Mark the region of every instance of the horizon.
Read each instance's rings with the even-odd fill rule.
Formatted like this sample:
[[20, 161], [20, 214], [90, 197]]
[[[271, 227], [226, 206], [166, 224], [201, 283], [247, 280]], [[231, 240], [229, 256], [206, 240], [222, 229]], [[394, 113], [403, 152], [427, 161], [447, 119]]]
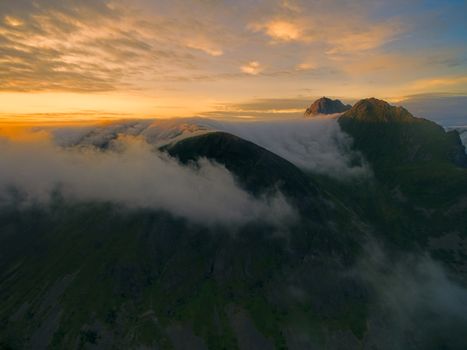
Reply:
[[[304, 118], [304, 113], [310, 105], [321, 97], [313, 97], [308, 104], [302, 107], [303, 103], [307, 103], [305, 99], [264, 99], [250, 101], [243, 104], [238, 104], [235, 110], [208, 111], [197, 114], [177, 115], [142, 115], [119, 113], [110, 113], [90, 111], [86, 111], [71, 113], [46, 113], [10, 114], [0, 113], [0, 129], [7, 127], [22, 127], [26, 128], [37, 126], [66, 126], [103, 125], [134, 120], [155, 120], [196, 118], [217, 120], [262, 121], [284, 121]], [[381, 99], [391, 105], [404, 107], [417, 118], [427, 119], [435, 122], [445, 128], [467, 128], [467, 96], [456, 96], [432, 97], [414, 96], [398, 102]], [[352, 106], [359, 101], [376, 97], [367, 97], [360, 99], [340, 99], [336, 97], [322, 96], [322, 97], [340, 101], [347, 105]], [[280, 103], [289, 108], [280, 108]], [[462, 108], [465, 103], [466, 109]]]

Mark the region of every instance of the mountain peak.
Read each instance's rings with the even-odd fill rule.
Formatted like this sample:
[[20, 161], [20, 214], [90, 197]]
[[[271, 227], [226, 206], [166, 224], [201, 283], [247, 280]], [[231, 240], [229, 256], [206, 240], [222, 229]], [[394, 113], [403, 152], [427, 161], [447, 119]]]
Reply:
[[372, 98], [363, 99], [357, 102], [352, 108], [342, 115], [343, 118], [350, 118], [362, 121], [375, 122], [412, 122], [417, 119], [409, 112], [405, 108], [398, 106], [393, 106], [383, 100], [377, 99], [372, 97]]
[[352, 107], [349, 105], [344, 105], [339, 99], [333, 100], [327, 97], [323, 97], [313, 102], [313, 103], [306, 111], [304, 115], [307, 117], [320, 114], [330, 114], [341, 113], [347, 111]]

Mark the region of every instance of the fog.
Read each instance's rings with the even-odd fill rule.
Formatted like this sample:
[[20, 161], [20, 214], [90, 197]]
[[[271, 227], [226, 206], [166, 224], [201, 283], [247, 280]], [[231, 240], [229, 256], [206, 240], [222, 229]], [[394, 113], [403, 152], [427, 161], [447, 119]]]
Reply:
[[371, 173], [370, 168], [360, 153], [352, 150], [352, 138], [340, 130], [336, 116], [316, 116], [312, 118], [307, 118], [280, 120], [230, 120], [226, 121], [202, 118], [187, 118], [146, 121], [133, 121], [117, 123], [109, 126], [91, 129], [87, 128], [71, 130], [60, 128], [52, 130], [56, 142], [62, 145], [90, 145], [101, 146], [122, 134], [126, 135], [141, 136], [150, 144], [159, 146], [169, 143], [178, 141], [184, 138], [214, 131], [224, 131], [255, 143], [275, 153], [293, 163], [304, 170], [341, 179], [367, 176]]
[[161, 209], [200, 222], [244, 223], [252, 220], [261, 219], [278, 222], [293, 215], [293, 211], [281, 194], [266, 198], [254, 198], [236, 185], [234, 177], [221, 165], [201, 160], [198, 167], [181, 165], [177, 161], [158, 151], [159, 147], [189, 137], [216, 131], [228, 132], [255, 143], [283, 157], [304, 170], [341, 179], [368, 176], [371, 172], [362, 156], [351, 149], [352, 139], [341, 131], [335, 117], [323, 116], [305, 119], [247, 121], [235, 120], [223, 121], [196, 117], [192, 118], [118, 121], [107, 125], [78, 127], [36, 127], [30, 132], [34, 137], [21, 141], [4, 138], [0, 143], [0, 188], [7, 189], [13, 187], [23, 193], [28, 202], [45, 202], [49, 200], [51, 192], [58, 189], [68, 199], [110, 201], [131, 207]]
[[[106, 151], [91, 147], [63, 147], [54, 145], [46, 135], [20, 141], [0, 138], [0, 187], [3, 200], [7, 200], [8, 189], [14, 187], [24, 195], [26, 202], [31, 203], [35, 202], [46, 203], [54, 190], [59, 190], [66, 199], [84, 201], [111, 201], [128, 207], [162, 209], [197, 222], [239, 224], [260, 219], [277, 222], [293, 216], [293, 211], [279, 192], [275, 197], [261, 198], [254, 198], [238, 187], [232, 175], [222, 166], [202, 159], [197, 167], [181, 165], [175, 160], [157, 151], [141, 137], [121, 135], [111, 140]], [[83, 131], [60, 130], [62, 136], [72, 133], [78, 134]]]
[[443, 344], [449, 344], [449, 349], [465, 349], [467, 342], [465, 335], [465, 330], [467, 326], [467, 289], [458, 282], [454, 281], [440, 263], [434, 260], [426, 254], [402, 253], [395, 257], [389, 257], [377, 244], [372, 244], [367, 247], [366, 252], [355, 269], [356, 275], [368, 284], [374, 293], [375, 299], [370, 310], [369, 332], [370, 336], [367, 340], [368, 345], [379, 344], [381, 349], [412, 348], [412, 344], [417, 344], [417, 348], [436, 349]]
[[369, 166], [365, 161], [362, 155], [352, 149], [352, 139], [340, 129], [336, 116], [316, 116], [312, 118], [306, 118], [282, 120], [256, 121], [216, 122], [216, 128], [228, 132], [253, 142], [283, 157], [301, 168], [315, 173], [322, 174], [341, 179], [349, 177], [362, 176], [367, 176], [371, 173]]

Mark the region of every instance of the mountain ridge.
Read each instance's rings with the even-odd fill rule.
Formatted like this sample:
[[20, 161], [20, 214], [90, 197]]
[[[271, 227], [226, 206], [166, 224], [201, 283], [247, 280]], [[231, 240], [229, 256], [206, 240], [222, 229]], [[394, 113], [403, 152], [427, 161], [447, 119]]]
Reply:
[[414, 117], [410, 112], [403, 107], [399, 106], [393, 106], [383, 100], [372, 97], [371, 98], [361, 99], [340, 117], [343, 118], [351, 118], [363, 121], [376, 122], [416, 122], [419, 118]]
[[[244, 350], [253, 348], [284, 349], [406, 349], [410, 350], [445, 349], [466, 349], [465, 319], [444, 311], [446, 304], [439, 295], [452, 297], [456, 315], [465, 314], [464, 286], [467, 281], [467, 170], [458, 166], [464, 158], [459, 152], [458, 132], [446, 132], [437, 124], [411, 115], [407, 110], [370, 97], [360, 101], [337, 119], [329, 119], [353, 139], [353, 147], [365, 156], [377, 176], [371, 179], [335, 178], [302, 169], [268, 149], [232, 134], [203, 127], [166, 126], [156, 130], [137, 128], [138, 134], [147, 137], [153, 147], [195, 170], [199, 160], [206, 159], [226, 167], [242, 187], [258, 198], [278, 190], [300, 208], [298, 220], [278, 226], [260, 220], [234, 228], [228, 225], [205, 225], [174, 216], [168, 211], [148, 208], [128, 209], [105, 202], [73, 202], [56, 195], [49, 205], [29, 205], [0, 203], [0, 349], [131, 349], [152, 348], [177, 350], [186, 348]], [[81, 141], [104, 152], [115, 152], [109, 145], [123, 132], [135, 132], [134, 126], [102, 133], [91, 133]]]

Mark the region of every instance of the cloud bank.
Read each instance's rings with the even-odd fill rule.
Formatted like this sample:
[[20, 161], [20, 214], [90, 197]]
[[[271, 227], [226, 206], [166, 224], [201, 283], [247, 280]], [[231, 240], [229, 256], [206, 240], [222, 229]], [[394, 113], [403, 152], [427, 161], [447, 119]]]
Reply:
[[260, 199], [254, 198], [238, 187], [232, 175], [224, 167], [202, 159], [198, 167], [183, 166], [176, 161], [157, 151], [141, 137], [127, 136], [120, 136], [108, 143], [108, 150], [104, 151], [91, 147], [71, 147], [65, 148], [54, 145], [47, 136], [22, 141], [0, 138], [0, 199], [8, 200], [8, 189], [15, 188], [30, 202], [49, 202], [52, 191], [59, 190], [66, 199], [80, 201], [110, 201], [131, 208], [148, 208], [167, 211], [200, 223], [216, 224], [218, 223], [241, 224], [254, 220], [264, 219], [275, 223], [293, 216], [293, 211], [281, 195]]
[[77, 145], [91, 145], [99, 147], [103, 147], [121, 134], [142, 137], [151, 145], [159, 146], [178, 141], [184, 138], [194, 136], [208, 132], [223, 131], [237, 136], [252, 142], [286, 159], [304, 170], [340, 179], [370, 176], [371, 172], [370, 167], [361, 154], [353, 150], [351, 137], [342, 132], [335, 116], [317, 116], [313, 118], [307, 118], [280, 120], [256, 120], [252, 121], [236, 120], [220, 120], [201, 118], [164, 119], [149, 121], [132, 121], [113, 124], [105, 127], [76, 129], [60, 128], [52, 130], [56, 142], [64, 146]]
[[371, 173], [369, 166], [360, 153], [352, 150], [352, 140], [350, 136], [342, 132], [335, 116], [319, 116], [312, 118], [306, 118], [283, 120], [255, 121], [232, 121], [228, 122], [214, 121], [209, 122], [213, 128], [228, 132], [255, 143], [288, 160], [301, 168], [315, 173], [322, 174], [341, 179], [346, 177], [367, 176]]
[[28, 202], [48, 202], [53, 191], [58, 190], [68, 199], [79, 201], [108, 201], [135, 208], [148, 208], [166, 210], [178, 216], [205, 223], [229, 223], [240, 224], [259, 219], [276, 222], [292, 217], [294, 212], [281, 194], [266, 198], [254, 198], [238, 187], [233, 176], [224, 167], [202, 159], [198, 167], [181, 165], [177, 161], [158, 151], [159, 147], [190, 137], [210, 132], [221, 131], [228, 132], [255, 143], [288, 160], [306, 171], [341, 179], [370, 176], [371, 170], [361, 155], [351, 150], [352, 140], [340, 130], [337, 120], [331, 116], [306, 119], [247, 121], [224, 121], [201, 118], [193, 118], [123, 121], [101, 126], [69, 127], [37, 127], [30, 133], [21, 134], [15, 133], [17, 139], [0, 138], [0, 189], [5, 201], [9, 189], [13, 187], [23, 193]]

